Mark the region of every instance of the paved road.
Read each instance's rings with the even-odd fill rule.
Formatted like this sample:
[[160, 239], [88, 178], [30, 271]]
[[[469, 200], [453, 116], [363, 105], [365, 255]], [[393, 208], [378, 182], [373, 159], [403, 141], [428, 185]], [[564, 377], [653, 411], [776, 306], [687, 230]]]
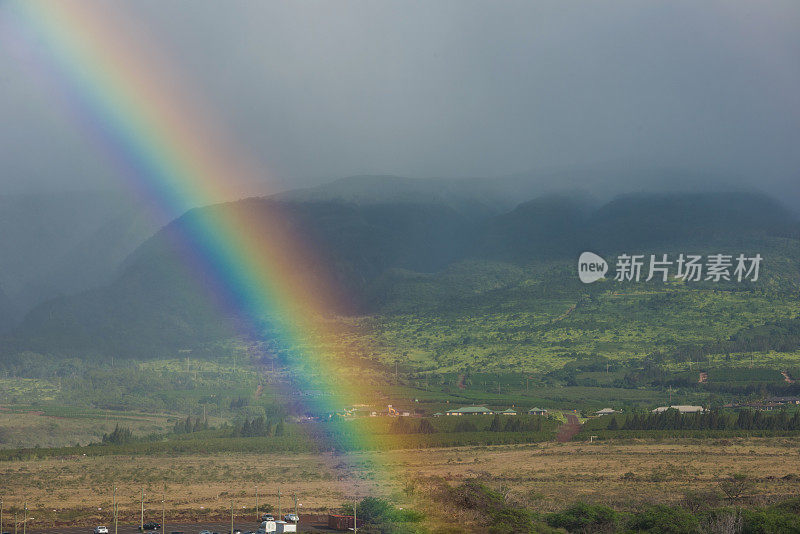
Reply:
[[[164, 530], [166, 534], [177, 531], [187, 534], [197, 534], [203, 530], [209, 530], [223, 534], [230, 531], [230, 522], [226, 523], [184, 524], [173, 524], [167, 523]], [[38, 528], [30, 528], [26, 531], [31, 534], [93, 534], [93, 527], [80, 527], [58, 526], [44, 529]], [[298, 527], [297, 532], [336, 532], [327, 529], [324, 523], [315, 517], [307, 517], [303, 516]], [[254, 522], [236, 522], [235, 527], [240, 529], [244, 532], [255, 531], [259, 525]], [[138, 534], [138, 525], [119, 525], [117, 534]], [[113, 525], [105, 525], [109, 527], [110, 534], [114, 534]], [[157, 534], [161, 533], [160, 529]]]

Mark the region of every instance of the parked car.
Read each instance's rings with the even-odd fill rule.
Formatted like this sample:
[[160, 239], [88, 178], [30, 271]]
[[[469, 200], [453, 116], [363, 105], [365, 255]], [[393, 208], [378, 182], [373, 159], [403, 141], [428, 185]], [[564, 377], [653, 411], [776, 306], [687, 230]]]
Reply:
[[210, 531], [208, 530], [204, 530], [199, 533], [200, 534], [214, 534]]
[[94, 528], [94, 534], [108, 534], [109, 532], [108, 528], [105, 526], [98, 526]]
[[270, 513], [263, 513], [261, 517], [262, 522], [265, 521], [273, 521], [275, 520], [273, 515]]
[[141, 531], [151, 531], [158, 530], [162, 527], [159, 523], [155, 522], [148, 522], [139, 527], [140, 532]]
[[294, 513], [288, 513], [284, 515], [284, 520], [288, 522], [297, 523], [300, 519], [298, 515]]

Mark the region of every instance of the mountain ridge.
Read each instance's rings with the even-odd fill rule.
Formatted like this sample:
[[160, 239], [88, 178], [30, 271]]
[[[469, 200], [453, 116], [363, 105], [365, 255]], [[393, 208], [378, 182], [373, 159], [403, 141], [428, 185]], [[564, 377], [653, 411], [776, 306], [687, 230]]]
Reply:
[[[481, 283], [504, 287], [518, 276], [519, 269], [538, 269], [537, 265], [570, 265], [579, 252], [588, 248], [603, 254], [657, 246], [667, 251], [679, 246], [753, 246], [753, 240], [744, 237], [791, 233], [798, 220], [770, 197], [741, 193], [674, 193], [625, 195], [597, 208], [566, 196], [544, 196], [524, 202], [511, 211], [487, 218], [484, 213], [468, 215], [442, 203], [368, 203], [362, 205], [339, 201], [280, 201], [273, 198], [255, 198], [195, 209], [163, 228], [129, 255], [117, 279], [105, 287], [43, 303], [28, 314], [7, 341], [16, 350], [52, 351], [54, 346], [68, 352], [120, 353], [122, 346], [136, 345], [135, 354], [157, 353], [235, 335], [236, 318], [220, 308], [206, 288], [214, 285], [182, 262], [190, 251], [176, 248], [175, 235], [195, 217], [202, 217], [216, 210], [249, 210], [248, 221], [272, 220], [272, 210], [279, 210], [283, 221], [302, 235], [324, 264], [330, 267], [345, 306], [336, 313], [374, 313], [382, 308], [390, 309], [398, 295], [393, 285], [409, 279], [428, 285], [427, 295], [439, 294], [439, 284], [471, 279], [471, 268]], [[644, 242], [637, 224], [647, 214], [645, 229], [668, 228]], [[462, 278], [426, 277], [425, 273], [442, 273], [459, 264]], [[764, 217], [741, 217], [742, 210], [754, 208], [769, 211]], [[309, 283], [315, 283], [313, 270], [308, 271]], [[496, 262], [497, 267], [486, 270], [486, 262]], [[219, 321], [219, 315], [227, 315], [229, 322]], [[428, 301], [423, 291], [419, 301]]]

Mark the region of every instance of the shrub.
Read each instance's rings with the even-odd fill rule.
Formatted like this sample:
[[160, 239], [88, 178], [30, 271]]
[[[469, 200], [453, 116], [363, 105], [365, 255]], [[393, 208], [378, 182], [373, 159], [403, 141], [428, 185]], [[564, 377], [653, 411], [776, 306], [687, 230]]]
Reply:
[[600, 530], [610, 530], [616, 525], [618, 518], [618, 514], [612, 509], [606, 506], [600, 505], [595, 505], [579, 502], [561, 512], [550, 514], [546, 516], [545, 520], [549, 526], [563, 528], [571, 532], [578, 532]]
[[462, 420], [457, 422], [454, 428], [454, 432], [473, 432], [477, 431], [475, 424], [470, 421], [466, 420]]
[[732, 475], [728, 478], [720, 482], [720, 488], [721, 490], [729, 500], [737, 499], [753, 489], [753, 482], [747, 478], [745, 474], [738, 473]]
[[689, 513], [681, 509], [674, 508], [667, 506], [659, 505], [647, 509], [634, 515], [628, 523], [628, 528], [635, 531], [663, 534], [696, 534], [700, 532], [700, 528], [699, 521]]

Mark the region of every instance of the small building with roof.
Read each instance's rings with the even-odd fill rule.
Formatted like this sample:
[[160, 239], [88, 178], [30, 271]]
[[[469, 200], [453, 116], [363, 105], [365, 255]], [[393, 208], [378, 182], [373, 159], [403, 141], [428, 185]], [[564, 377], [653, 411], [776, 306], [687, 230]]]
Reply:
[[447, 411], [445, 415], [451, 416], [474, 415], [490, 415], [494, 413], [493, 411], [483, 406], [469, 406], [467, 407], [463, 407], [456, 409]]
[[796, 405], [800, 405], [800, 397], [792, 396], [778, 396], [772, 397], [765, 399], [769, 402], [781, 405], [792, 404]]
[[548, 411], [545, 409], [540, 408], [536, 407], [532, 407], [532, 408], [528, 410], [528, 414], [531, 415], [538, 415], [542, 416], [547, 415]]
[[517, 411], [513, 409], [509, 408], [501, 412], [496, 412], [499, 413], [501, 415], [516, 416], [517, 415]]
[[671, 406], [665, 406], [659, 407], [653, 410], [652, 409], [652, 413], [661, 413], [671, 409], [677, 410], [680, 414], [695, 413], [701, 413], [705, 411], [702, 406], [682, 405], [673, 405]]
[[612, 408], [608, 407], [603, 409], [602, 409], [595, 412], [593, 413], [597, 416], [612, 415], [620, 412]]

